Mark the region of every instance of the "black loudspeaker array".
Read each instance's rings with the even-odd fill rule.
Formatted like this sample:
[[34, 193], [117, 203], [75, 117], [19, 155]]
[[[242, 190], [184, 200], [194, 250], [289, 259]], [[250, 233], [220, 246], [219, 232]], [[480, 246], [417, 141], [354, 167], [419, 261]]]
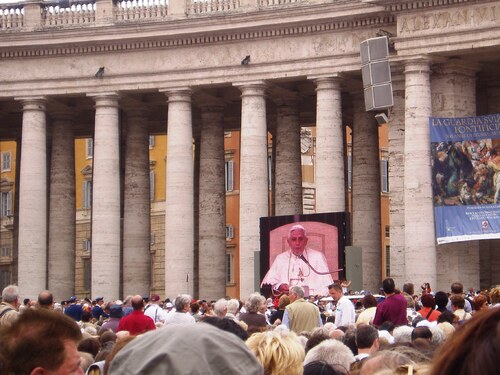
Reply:
[[360, 53], [362, 65], [362, 77], [364, 89], [364, 95], [366, 111], [386, 109], [393, 106], [393, 96], [390, 67], [388, 58], [389, 56], [389, 39], [385, 36], [365, 40], [360, 45]]

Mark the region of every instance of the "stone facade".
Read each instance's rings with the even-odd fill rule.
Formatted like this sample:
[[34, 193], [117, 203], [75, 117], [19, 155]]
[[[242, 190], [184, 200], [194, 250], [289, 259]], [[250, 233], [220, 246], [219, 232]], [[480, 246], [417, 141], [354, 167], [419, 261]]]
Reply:
[[[500, 1], [434, 0], [359, 0], [319, 1], [230, 0], [149, 2], [145, 1], [77, 0], [67, 9], [37, 1], [0, 6], [0, 139], [16, 139], [21, 148], [17, 219], [18, 245], [12, 258], [22, 292], [32, 298], [43, 288], [62, 282], [62, 276], [51, 276], [47, 256], [61, 251], [49, 240], [56, 229], [47, 227], [49, 191], [57, 193], [50, 201], [60, 199], [65, 193], [49, 183], [52, 136], [60, 112], [74, 114], [73, 137], [94, 138], [91, 255], [83, 254], [82, 237], [90, 233], [76, 229], [75, 280], [84, 280], [91, 264], [90, 293], [108, 299], [121, 297], [129, 274], [121, 267], [125, 255], [139, 251], [149, 258], [153, 270], [149, 289], [171, 297], [179, 291], [199, 295], [204, 242], [209, 236], [200, 220], [209, 220], [199, 205], [206, 205], [206, 192], [197, 186], [209, 169], [201, 167], [199, 147], [204, 107], [221, 103], [223, 112], [217, 122], [226, 131], [239, 129], [239, 211], [235, 236], [239, 242], [233, 296], [245, 297], [257, 287], [254, 260], [260, 248], [258, 218], [282, 208], [311, 212], [313, 190], [315, 212], [342, 211], [347, 207], [345, 126], [352, 124], [355, 138], [356, 126], [372, 126], [359, 99], [362, 93], [359, 53], [359, 42], [380, 35], [390, 35], [395, 105], [389, 112], [389, 168], [391, 233], [391, 273], [398, 281], [429, 282], [438, 289], [448, 290], [450, 281], [459, 279], [469, 288], [498, 283], [497, 240], [437, 247], [433, 231], [428, 116], [495, 113], [500, 107], [498, 66]], [[314, 185], [303, 185], [303, 202], [284, 202], [270, 199], [268, 173], [268, 131], [275, 135], [277, 126], [295, 126], [316, 125]], [[132, 161], [126, 159], [127, 127], [140, 123], [151, 134], [169, 134], [166, 150], [164, 219], [154, 206], [149, 221], [141, 218], [144, 228], [162, 226], [148, 251], [143, 228], [140, 246], [123, 232], [124, 223], [131, 225], [145, 203], [146, 177], [126, 172]], [[361, 143], [353, 143], [353, 170], [361, 171], [354, 180], [368, 179], [361, 192], [352, 191], [353, 245], [364, 247], [364, 289], [377, 290], [382, 274], [380, 241], [366, 227], [383, 225], [377, 216], [377, 205], [366, 207], [368, 214], [355, 211], [364, 197], [380, 197], [380, 183], [362, 167], [376, 168], [376, 160], [362, 160], [363, 146], [376, 135], [361, 131]], [[278, 154], [298, 163], [300, 152], [296, 141], [284, 154], [282, 143]], [[282, 121], [282, 104], [294, 102], [294, 120]], [[280, 171], [280, 162], [273, 183], [281, 189], [289, 175]], [[227, 219], [209, 226], [220, 240]], [[139, 121], [126, 121], [129, 109], [143, 111]], [[220, 298], [222, 288], [209, 288], [206, 298]], [[217, 257], [230, 253], [232, 247], [217, 245]], [[83, 281], [68, 287], [78, 293], [88, 289]], [[298, 200], [297, 188], [281, 194]], [[213, 280], [222, 280], [223, 267], [217, 267]], [[217, 208], [227, 198], [219, 194]], [[74, 174], [87, 173], [76, 165]], [[141, 289], [149, 281], [141, 277]]]

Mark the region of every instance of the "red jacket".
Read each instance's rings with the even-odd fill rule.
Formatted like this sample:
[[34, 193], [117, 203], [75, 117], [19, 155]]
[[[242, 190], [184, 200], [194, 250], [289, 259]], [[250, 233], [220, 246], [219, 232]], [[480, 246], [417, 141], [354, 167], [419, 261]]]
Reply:
[[132, 335], [137, 335], [145, 332], [151, 330], [155, 330], [156, 328], [154, 321], [148, 316], [146, 316], [142, 310], [134, 310], [132, 313], [126, 316], [121, 319], [116, 332], [123, 331], [128, 331]]

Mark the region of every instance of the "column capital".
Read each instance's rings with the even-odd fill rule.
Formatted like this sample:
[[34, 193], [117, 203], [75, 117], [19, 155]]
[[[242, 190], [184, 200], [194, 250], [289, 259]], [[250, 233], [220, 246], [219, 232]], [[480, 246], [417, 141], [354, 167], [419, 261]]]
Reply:
[[265, 81], [259, 80], [255, 81], [243, 82], [236, 82], [232, 85], [238, 88], [239, 88], [242, 93], [242, 97], [245, 96], [264, 96], [267, 85]]
[[308, 76], [308, 79], [313, 81], [316, 85], [316, 91], [321, 90], [340, 90], [341, 84], [343, 80], [339, 74], [332, 74], [330, 75]]
[[47, 102], [47, 98], [44, 96], [34, 96], [30, 97], [19, 97], [13, 98], [17, 101], [21, 102], [22, 106], [23, 106], [23, 110], [40, 110], [44, 111], [46, 110]]
[[167, 97], [167, 101], [168, 103], [175, 102], [186, 102], [190, 103], [192, 102], [192, 98], [193, 92], [191, 88], [186, 86], [182, 86], [184, 87], [177, 87], [161, 89], [160, 88], [159, 92], [164, 93]]
[[106, 92], [102, 93], [93, 93], [87, 94], [87, 96], [93, 98], [95, 102], [95, 107], [117, 107], [119, 106], [119, 102], [120, 96], [117, 92]]
[[431, 64], [433, 60], [430, 56], [422, 55], [417, 57], [405, 60], [404, 61], [404, 67], [405, 65], [404, 74], [417, 72], [420, 73], [425, 73], [423, 72], [430, 73], [431, 71]]

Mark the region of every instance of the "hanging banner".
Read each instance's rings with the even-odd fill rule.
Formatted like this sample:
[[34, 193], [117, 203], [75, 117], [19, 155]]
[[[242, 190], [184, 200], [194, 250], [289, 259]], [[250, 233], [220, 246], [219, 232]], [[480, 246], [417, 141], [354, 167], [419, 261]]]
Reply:
[[429, 118], [431, 145], [432, 171], [432, 185], [437, 244], [472, 240], [500, 238], [500, 114], [483, 116], [456, 118]]

